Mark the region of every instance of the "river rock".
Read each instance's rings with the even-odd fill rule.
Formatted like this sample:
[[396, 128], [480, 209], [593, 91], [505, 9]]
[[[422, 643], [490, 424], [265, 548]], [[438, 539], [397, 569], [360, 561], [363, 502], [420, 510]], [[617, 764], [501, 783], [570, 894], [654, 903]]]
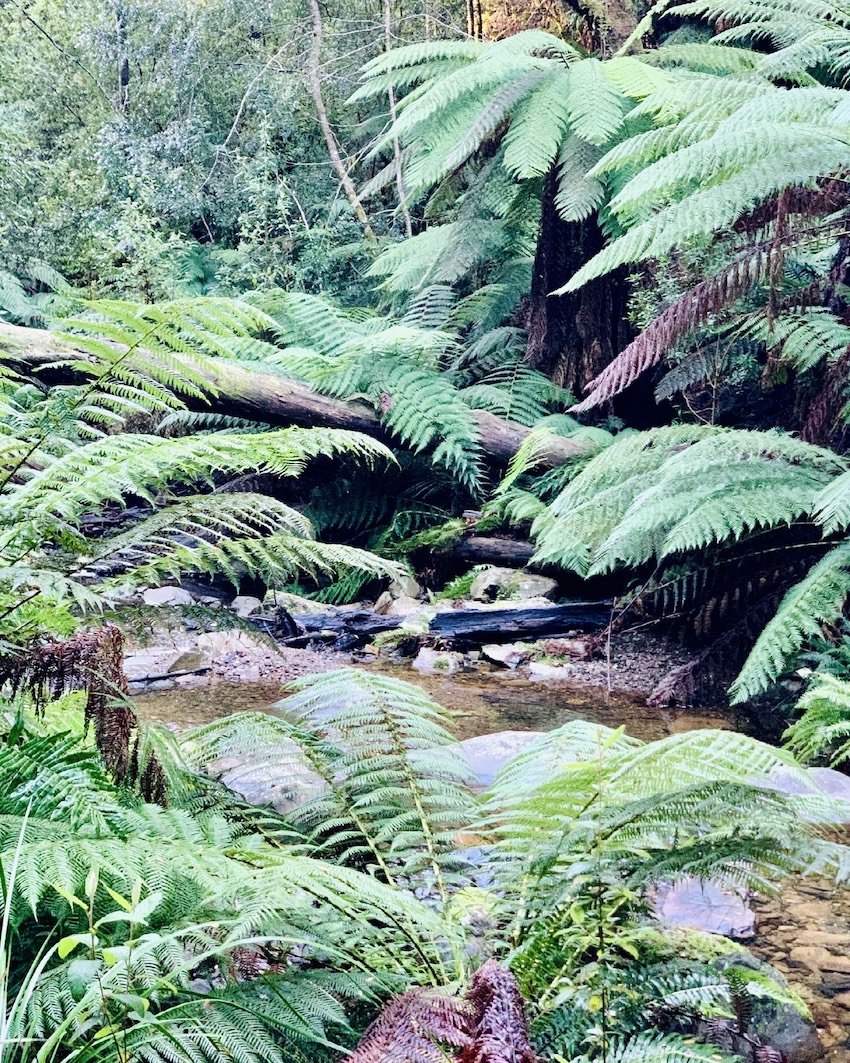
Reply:
[[126, 654], [124, 660], [124, 670], [128, 681], [132, 684], [148, 684], [153, 682], [166, 680], [170, 677], [190, 673], [199, 674], [210, 670], [212, 663], [207, 655], [196, 651], [187, 651], [171, 646], [148, 647], [131, 651]]
[[168, 585], [156, 588], [150, 588], [144, 591], [142, 596], [143, 602], [147, 605], [156, 607], [192, 605], [195, 601], [189, 592], [178, 586]]
[[429, 648], [423, 647], [411, 663], [413, 669], [424, 675], [452, 675], [462, 670], [462, 655], [449, 651], [440, 651]]
[[574, 672], [574, 666], [570, 664], [562, 664], [556, 665], [533, 660], [529, 665], [529, 673], [534, 678], [544, 680], [566, 680], [570, 679]]
[[397, 599], [402, 597], [415, 598], [419, 598], [422, 593], [422, 588], [415, 578], [409, 575], [403, 575], [390, 583], [386, 591], [392, 599]]
[[225, 758], [208, 767], [208, 772], [253, 805], [273, 807], [278, 813], [285, 814], [316, 797], [327, 787], [324, 781], [304, 764], [294, 746], [282, 745], [260, 757], [255, 753]]
[[721, 888], [718, 884], [689, 876], [671, 885], [660, 887], [656, 890], [652, 900], [654, 911], [662, 920], [673, 925], [717, 934], [736, 939], [751, 938], [754, 934], [755, 914], [739, 893]]
[[262, 611], [263, 605], [262, 601], [256, 597], [248, 595], [238, 595], [230, 602], [230, 609], [240, 617], [246, 618]]
[[469, 597], [476, 600], [487, 601], [510, 599], [521, 601], [539, 597], [549, 600], [557, 596], [558, 586], [556, 580], [521, 570], [497, 567], [492, 567], [480, 572], [473, 581], [470, 588]]
[[383, 615], [394, 616], [407, 616], [422, 609], [422, 602], [415, 598], [405, 595], [401, 596], [390, 600], [385, 606]]
[[505, 666], [510, 669], [514, 669], [527, 660], [531, 652], [530, 647], [524, 643], [510, 643], [505, 645], [494, 644], [484, 645], [481, 650], [481, 655], [486, 659]]
[[379, 615], [386, 615], [394, 600], [393, 596], [387, 591], [383, 591], [375, 601], [374, 612]]
[[211, 662], [206, 655], [198, 651], [191, 650], [187, 650], [180, 653], [178, 657], [174, 660], [169, 668], [169, 672], [173, 673], [180, 672], [197, 672], [210, 670]]
[[546, 732], [536, 731], [516, 731], [510, 730], [483, 735], [464, 740], [458, 744], [461, 753], [469, 764], [473, 776], [481, 787], [489, 786], [500, 769], [515, 756], [526, 749]]

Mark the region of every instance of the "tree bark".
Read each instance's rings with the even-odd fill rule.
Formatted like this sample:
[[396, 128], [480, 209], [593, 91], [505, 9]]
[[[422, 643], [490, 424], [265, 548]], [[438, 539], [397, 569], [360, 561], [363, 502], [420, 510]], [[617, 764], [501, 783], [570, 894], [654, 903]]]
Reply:
[[[621, 269], [563, 296], [550, 296], [551, 292], [560, 287], [583, 265], [604, 246], [605, 239], [595, 214], [581, 222], [564, 222], [554, 205], [558, 182], [557, 168], [553, 168], [547, 179], [544, 191], [540, 232], [537, 245], [526, 321], [529, 363], [581, 398], [586, 384], [597, 375], [633, 337], [627, 322], [627, 273]], [[613, 0], [605, 5], [603, 19], [595, 7], [580, 0], [575, 6], [585, 20], [586, 48], [602, 59], [612, 57], [637, 26], [636, 6], [632, 0]]]
[[[256, 420], [277, 426], [334, 427], [357, 431], [390, 442], [390, 435], [374, 410], [364, 402], [342, 400], [318, 394], [299, 382], [220, 360], [205, 373], [210, 389], [204, 397], [186, 396], [185, 401], [188, 408]], [[80, 353], [48, 331], [0, 323], [0, 363], [12, 363], [36, 373], [39, 379], [51, 384], [71, 383], [76, 374], [61, 361], [72, 355], [79, 360]], [[470, 412], [476, 423], [483, 451], [489, 460], [504, 465], [513, 457], [531, 430], [485, 411], [475, 410]], [[590, 449], [588, 443], [553, 436], [540, 457], [541, 466], [552, 467], [586, 454]]]
[[323, 96], [320, 72], [321, 47], [323, 32], [321, 13], [318, 0], [310, 0], [310, 7], [312, 23], [312, 33], [307, 65], [308, 82], [323, 134], [331, 160], [347, 198], [368, 242], [376, 244], [376, 237], [348, 170], [341, 156], [335, 134], [331, 126]]
[[546, 183], [526, 321], [528, 340], [527, 356], [530, 364], [581, 398], [586, 384], [601, 372], [629, 341], [631, 334], [626, 318], [628, 293], [625, 273], [622, 269], [590, 282], [577, 291], [558, 296], [549, 294], [562, 285], [586, 262], [604, 246], [604, 237], [595, 216], [580, 222], [564, 222], [554, 205], [558, 174], [553, 170]]
[[[505, 642], [518, 637], [536, 638], [562, 636], [573, 630], [599, 630], [607, 625], [610, 619], [611, 601], [572, 601], [558, 605], [487, 609], [448, 609], [439, 611], [432, 617], [426, 634], [457, 645], [474, 646], [494, 641]], [[382, 632], [397, 629], [405, 623], [405, 616], [386, 616], [363, 610], [337, 610], [326, 613], [288, 615], [284, 609], [284, 622], [291, 618], [305, 634], [333, 633], [339, 636], [353, 636], [363, 641]]]

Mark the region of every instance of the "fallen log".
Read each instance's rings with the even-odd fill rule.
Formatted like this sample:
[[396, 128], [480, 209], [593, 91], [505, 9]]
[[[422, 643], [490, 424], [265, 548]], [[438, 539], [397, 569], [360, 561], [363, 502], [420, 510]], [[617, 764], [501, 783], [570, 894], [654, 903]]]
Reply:
[[[602, 629], [610, 619], [611, 601], [572, 601], [548, 606], [472, 609], [446, 609], [437, 611], [432, 617], [422, 636], [464, 647], [478, 646], [492, 642], [507, 642], [520, 638], [532, 639], [562, 636], [573, 630], [590, 631]], [[366, 610], [335, 610], [323, 613], [293, 614], [290, 618], [304, 635], [332, 633], [340, 638], [364, 641], [380, 633], [401, 628], [408, 618], [404, 616], [385, 616]]]
[[[334, 427], [355, 430], [386, 441], [389, 433], [372, 407], [362, 402], [338, 399], [316, 393], [305, 384], [219, 359], [204, 374], [211, 390], [203, 397], [185, 396], [187, 408], [261, 421], [276, 426]], [[81, 355], [70, 343], [45, 330], [25, 328], [2, 322], [0, 326], [0, 360], [27, 368], [50, 384], [70, 383], [76, 375], [60, 361], [72, 355], [77, 360]], [[530, 429], [482, 410], [472, 410], [471, 414], [477, 426], [483, 451], [490, 460], [504, 464], [510, 460], [530, 433]], [[539, 465], [552, 467], [587, 453], [588, 445], [584, 442], [552, 436], [538, 455]]]
[[517, 540], [506, 537], [470, 535], [460, 540], [452, 551], [453, 556], [473, 564], [491, 564], [514, 568], [528, 568], [535, 549], [534, 544], [528, 541]]

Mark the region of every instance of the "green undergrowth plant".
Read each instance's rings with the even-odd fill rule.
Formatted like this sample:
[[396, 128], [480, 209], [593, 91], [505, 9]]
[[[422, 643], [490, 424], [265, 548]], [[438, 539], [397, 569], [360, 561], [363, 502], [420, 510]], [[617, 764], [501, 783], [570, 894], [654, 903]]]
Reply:
[[843, 456], [782, 433], [683, 424], [622, 436], [592, 459], [534, 519], [538, 561], [560, 565], [587, 576], [624, 568], [634, 570], [640, 578], [630, 604], [637, 617], [671, 618], [681, 630], [709, 646], [697, 667], [705, 668], [704, 680], [692, 669], [676, 676], [664, 697], [700, 699], [713, 689], [711, 679], [732, 683], [733, 699], [742, 701], [769, 688], [821, 634], [822, 625], [838, 621], [850, 586], [846, 578], [847, 470]]
[[[475, 953], [494, 956], [512, 972], [524, 998], [534, 1045], [543, 1058], [581, 1060], [621, 1058], [722, 1059], [723, 1054], [693, 1036], [698, 1026], [729, 1034], [745, 998], [784, 998], [781, 988], [724, 939], [670, 929], [652, 915], [655, 890], [680, 880], [709, 879], [731, 890], [771, 891], [785, 877], [817, 871], [844, 881], [850, 872], [846, 848], [827, 837], [830, 823], [846, 812], [842, 802], [816, 792], [790, 797], [775, 791], [771, 778], [777, 771], [808, 780], [791, 754], [732, 732], [703, 730], [645, 743], [603, 727], [575, 720], [546, 735], [505, 765], [490, 788], [478, 795], [449, 732], [446, 714], [418, 688], [385, 676], [344, 670], [302, 680], [274, 714], [237, 715], [186, 733], [179, 742], [186, 760], [195, 769], [242, 753], [258, 766], [295, 758], [311, 769], [322, 790], [298, 803], [286, 816], [301, 831], [306, 854], [363, 870], [397, 890], [415, 889], [475, 942]], [[409, 1014], [400, 1004], [394, 1022]]]

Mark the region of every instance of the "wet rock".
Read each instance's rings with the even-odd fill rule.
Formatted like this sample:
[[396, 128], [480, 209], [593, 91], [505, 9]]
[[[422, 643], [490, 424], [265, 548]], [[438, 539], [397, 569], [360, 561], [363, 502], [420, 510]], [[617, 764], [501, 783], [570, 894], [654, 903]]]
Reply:
[[660, 919], [673, 925], [717, 934], [736, 939], [751, 938], [754, 933], [755, 914], [738, 892], [723, 889], [715, 883], [690, 876], [671, 885], [657, 888], [653, 900], [653, 909]]
[[144, 591], [142, 596], [143, 602], [147, 605], [156, 607], [192, 605], [194, 600], [191, 594], [181, 587], [168, 585], [157, 588], [150, 588]]
[[486, 659], [498, 664], [504, 665], [510, 669], [514, 669], [529, 659], [531, 648], [525, 643], [510, 643], [502, 645], [494, 644], [482, 646], [481, 655]]
[[424, 675], [452, 675], [462, 670], [462, 655], [449, 651], [439, 651], [425, 647], [420, 649], [412, 663], [413, 669]]
[[556, 665], [537, 661], [532, 661], [529, 665], [529, 672], [532, 678], [543, 680], [566, 680], [570, 679], [574, 672], [574, 667], [570, 664], [560, 664]]
[[523, 601], [537, 597], [552, 599], [557, 595], [558, 585], [555, 580], [521, 570], [497, 567], [493, 567], [484, 570], [476, 576], [471, 585], [469, 594], [470, 598], [485, 601], [492, 601], [496, 599], [515, 599]]
[[263, 754], [235, 755], [218, 761], [208, 768], [208, 773], [222, 782], [252, 804], [260, 806], [272, 806], [278, 813], [285, 814], [316, 797], [327, 787], [324, 781], [304, 765], [294, 746], [283, 744]]
[[415, 598], [404, 595], [397, 598], [393, 599], [387, 604], [383, 615], [394, 616], [407, 616], [416, 612], [422, 609], [422, 602]]
[[516, 755], [526, 749], [544, 733], [539, 731], [501, 731], [464, 740], [459, 743], [459, 749], [469, 764], [472, 774], [480, 786], [485, 787], [491, 784], [499, 770]]
[[239, 595], [234, 598], [230, 604], [230, 609], [240, 617], [246, 618], [262, 611], [263, 605], [262, 601], [254, 596], [246, 595]]

